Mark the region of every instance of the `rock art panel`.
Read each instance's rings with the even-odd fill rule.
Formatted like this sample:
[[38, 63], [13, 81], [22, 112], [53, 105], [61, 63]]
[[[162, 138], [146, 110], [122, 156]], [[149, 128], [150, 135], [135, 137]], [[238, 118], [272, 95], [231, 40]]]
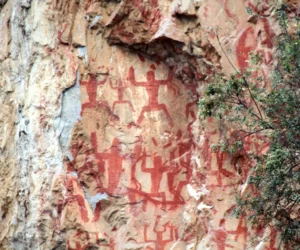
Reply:
[[[98, 249], [153, 249], [157, 250], [178, 249], [213, 249], [217, 250], [240, 249], [279, 249], [276, 232], [273, 228], [250, 230], [244, 218], [234, 219], [231, 214], [235, 206], [235, 195], [250, 188], [246, 183], [252, 164], [248, 156], [251, 149], [264, 154], [268, 149], [266, 138], [248, 137], [243, 150], [230, 157], [224, 153], [212, 150], [211, 145], [218, 142], [228, 133], [233, 139], [240, 134], [232, 128], [226, 128], [213, 118], [203, 121], [198, 118], [197, 102], [205, 86], [216, 72], [228, 74], [236, 70], [243, 71], [249, 66], [249, 52], [258, 52], [264, 60], [259, 66], [262, 74], [267, 77], [273, 64], [274, 47], [272, 40], [279, 32], [272, 12], [276, 1], [233, 0], [189, 1], [126, 0], [118, 1], [74, 0], [40, 1], [9, 0], [0, 2], [0, 105], [0, 249], [62, 249], [75, 250]], [[251, 246], [250, 240], [253, 235], [268, 239]]]
[[[82, 118], [78, 126], [79, 132], [75, 129], [70, 151], [72, 160], [69, 160], [66, 166], [71, 175], [77, 176], [77, 186], [81, 186], [83, 196], [76, 194], [71, 195], [65, 206], [71, 206], [75, 202], [78, 212], [78, 220], [87, 223], [92, 223], [106, 230], [98, 232], [110, 247], [121, 247], [119, 242], [109, 240], [129, 234], [127, 244], [146, 245], [154, 249], [167, 249], [180, 240], [179, 236], [180, 226], [175, 219], [181, 217], [185, 202], [188, 198], [186, 187], [192, 177], [193, 165], [191, 161], [191, 154], [195, 145], [192, 139], [192, 135], [187, 129], [194, 120], [197, 107], [195, 102], [191, 105], [191, 99], [188, 95], [189, 88], [182, 85], [172, 76], [172, 72], [164, 67], [145, 59], [143, 63], [137, 55], [126, 54], [118, 48], [113, 57], [118, 59], [118, 67], [123, 71], [117, 72], [113, 67], [114, 63], [108, 66], [109, 70], [103, 76], [88, 76], [87, 81], [81, 80], [80, 85], [86, 101], [82, 102]], [[91, 204], [84, 204], [85, 196], [94, 196], [98, 194], [106, 194], [107, 198], [96, 202], [93, 212]], [[120, 207], [119, 200], [123, 201], [122, 207], [125, 211], [123, 216], [118, 214]], [[70, 240], [70, 247], [78, 245], [71, 235]], [[173, 213], [172, 217], [168, 218], [167, 213]], [[106, 221], [106, 226], [102, 226], [102, 221]], [[142, 100], [136, 97], [143, 95]], [[181, 102], [176, 101], [179, 95]], [[137, 63], [143, 64], [136, 68]], [[132, 232], [131, 224], [135, 225]]]

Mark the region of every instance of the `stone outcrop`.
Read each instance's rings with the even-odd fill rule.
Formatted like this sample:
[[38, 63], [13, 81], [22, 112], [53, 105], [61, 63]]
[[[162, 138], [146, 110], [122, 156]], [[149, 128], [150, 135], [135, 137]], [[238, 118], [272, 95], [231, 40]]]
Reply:
[[[262, 73], [268, 77], [272, 64], [274, 51], [272, 40], [279, 33], [273, 15], [277, 1], [235, 0], [55, 0], [0, 0], [0, 133], [0, 249], [77, 249], [155, 249], [159, 250], [174, 249], [277, 249], [276, 232], [271, 229], [249, 230], [243, 218], [235, 219], [230, 215], [235, 206], [235, 195], [244, 189], [251, 163], [247, 160], [247, 150], [233, 159], [220, 152], [213, 152], [210, 145], [218, 142], [227, 131], [215, 120], [202, 121], [198, 117], [197, 102], [205, 86], [216, 72], [231, 73], [235, 68], [243, 71], [248, 65], [248, 53], [254, 51], [262, 54], [263, 62], [260, 66]], [[267, 239], [251, 245], [250, 239], [254, 234]], [[264, 152], [268, 146], [261, 141], [254, 150]]]

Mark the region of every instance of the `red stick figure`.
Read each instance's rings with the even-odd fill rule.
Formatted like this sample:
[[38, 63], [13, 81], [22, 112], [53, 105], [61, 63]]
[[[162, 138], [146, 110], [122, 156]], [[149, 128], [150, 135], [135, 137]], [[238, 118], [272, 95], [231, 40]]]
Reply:
[[109, 194], [113, 194], [118, 187], [119, 187], [119, 183], [121, 175], [123, 170], [122, 168], [123, 162], [126, 157], [127, 156], [121, 155], [121, 150], [120, 148], [121, 144], [118, 138], [114, 139], [110, 148], [110, 152], [106, 152], [100, 153], [97, 152], [98, 145], [95, 131], [91, 134], [91, 138], [92, 144], [95, 149], [96, 153], [96, 157], [100, 160], [106, 160], [108, 169], [107, 168], [108, 176], [108, 183], [107, 188], [103, 189]]
[[82, 112], [83, 112], [85, 108], [94, 108], [98, 106], [104, 106], [108, 108], [108, 105], [106, 101], [98, 101], [97, 103], [97, 89], [99, 85], [104, 85], [108, 77], [108, 73], [104, 78], [103, 80], [99, 81], [96, 80], [96, 76], [95, 75], [91, 75], [89, 81], [81, 81], [81, 85], [86, 86], [86, 89], [88, 96], [89, 101], [88, 102], [83, 104], [82, 107]]
[[[141, 185], [138, 181], [136, 177], [136, 167], [138, 162], [142, 161], [142, 164], [144, 164], [146, 163], [146, 159], [147, 155], [146, 155], [145, 151], [143, 151], [142, 148], [141, 144], [141, 140], [135, 145], [134, 150], [134, 155], [133, 160], [131, 166], [132, 166], [131, 171], [131, 187], [136, 190], [141, 190]], [[142, 154], [142, 150], [143, 152]]]
[[232, 231], [226, 231], [230, 234], [236, 235], [235, 236], [234, 240], [237, 242], [239, 238], [242, 234], [243, 238], [244, 246], [244, 249], [246, 249], [247, 237], [248, 230], [246, 226], [244, 226], [245, 222], [244, 217], [241, 217], [239, 220], [238, 226], [237, 226], [236, 230]]
[[174, 91], [174, 96], [177, 92], [174, 86], [172, 86], [171, 82], [172, 78], [172, 74], [170, 71], [166, 80], [157, 80], [156, 81], [154, 72], [150, 70], [150, 71], [147, 72], [147, 81], [145, 82], [137, 82], [135, 79], [135, 75], [133, 67], [130, 67], [129, 72], [128, 80], [134, 85], [137, 86], [141, 86], [145, 87], [149, 97], [149, 101], [147, 106], [144, 106], [138, 119], [137, 124], [140, 125], [143, 119], [145, 111], [146, 112], [162, 110], [163, 110], [167, 117], [170, 126], [173, 127], [174, 125], [173, 121], [169, 113], [165, 104], [159, 104], [158, 101], [158, 95], [159, 87], [162, 85], [166, 85]]
[[[175, 226], [171, 226], [169, 222], [165, 223], [163, 226], [163, 230], [158, 230], [159, 224], [161, 217], [159, 214], [156, 219], [155, 224], [153, 228], [153, 231], [156, 235], [156, 239], [154, 240], [149, 240], [147, 236], [147, 232], [149, 227], [149, 223], [145, 223], [144, 226], [144, 238], [145, 242], [150, 242], [154, 243], [155, 247], [155, 250], [165, 250], [165, 247], [168, 243], [178, 239], [178, 236], [174, 227]], [[167, 228], [169, 228], [170, 235], [169, 239], [163, 239], [165, 238], [164, 236], [165, 232], [166, 234]], [[174, 235], [174, 230], [175, 232], [175, 238]], [[153, 248], [149, 248], [149, 249], [153, 249], [154, 250]]]
[[159, 193], [160, 184], [164, 173], [165, 172], [169, 169], [169, 166], [166, 166], [166, 160], [163, 164], [162, 159], [162, 157], [160, 156], [154, 156], [153, 159], [153, 168], [147, 168], [145, 162], [143, 162], [142, 166], [142, 170], [143, 172], [151, 174], [151, 184], [152, 182], [151, 188], [151, 192], [152, 194], [156, 194]]
[[114, 86], [110, 79], [110, 84], [112, 89], [117, 89], [118, 91], [118, 100], [113, 102], [112, 112], [113, 110], [114, 112], [115, 107], [117, 104], [121, 104], [125, 103], [129, 105], [131, 107], [132, 111], [136, 111], [135, 110], [132, 104], [129, 100], [123, 100], [123, 97], [125, 89], [128, 88], [128, 85], [123, 83], [121, 80], [118, 80], [117, 82], [117, 86]]
[[[145, 211], [146, 207], [147, 201], [151, 201], [155, 203], [156, 204], [162, 204], [162, 209], [165, 210], [167, 202], [166, 201], [166, 197], [165, 192], [161, 192], [159, 191], [160, 187], [160, 185], [164, 172], [168, 171], [169, 167], [167, 165], [166, 167], [166, 162], [164, 163], [163, 164], [161, 156], [154, 156], [153, 159], [153, 167], [151, 168], [147, 168], [146, 165], [147, 161], [147, 157], [149, 157], [149, 154], [148, 156], [144, 150], [142, 154], [141, 151], [139, 153], [141, 154], [134, 163], [134, 168], [132, 169], [131, 178], [132, 183], [135, 187], [135, 189], [131, 188], [128, 188], [129, 191], [144, 196], [144, 200], [143, 207]], [[142, 172], [151, 174], [151, 189], [150, 193], [147, 193], [141, 190], [141, 185], [137, 180], [135, 176], [136, 169], [136, 165], [140, 160], [141, 162], [141, 168]], [[158, 202], [156, 199], [152, 198], [158, 198], [162, 200]], [[133, 196], [131, 193], [131, 197], [133, 198]]]

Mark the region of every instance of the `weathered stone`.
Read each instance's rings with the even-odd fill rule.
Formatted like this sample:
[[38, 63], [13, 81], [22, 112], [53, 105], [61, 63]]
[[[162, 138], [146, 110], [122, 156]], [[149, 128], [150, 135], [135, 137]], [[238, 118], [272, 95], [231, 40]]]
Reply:
[[0, 0], [0, 6], [6, 5], [4, 4], [9, 0]]
[[[255, 51], [261, 53], [263, 60], [260, 69], [264, 75], [268, 75], [273, 62], [274, 47], [271, 40], [279, 33], [272, 15], [276, 1], [232, 0], [173, 0], [125, 0], [121, 1], [69, 0], [44, 1], [32, 0], [0, 0], [0, 222], [0, 249], [77, 249], [179, 249], [225, 249], [251, 249], [250, 235], [257, 234], [248, 228], [243, 218], [237, 219], [231, 217], [236, 194], [249, 188], [246, 183], [250, 166], [246, 152], [231, 160], [223, 153], [212, 151], [211, 144], [219, 142], [227, 131], [211, 118], [205, 121], [198, 119], [197, 102], [205, 86], [216, 72], [232, 73], [233, 66], [243, 71], [248, 65], [248, 52]], [[271, 239], [257, 244], [257, 249], [276, 249], [276, 231], [263, 228], [259, 236], [263, 239], [271, 232]], [[266, 152], [268, 146], [262, 141], [257, 147], [258, 152]], [[252, 16], [246, 12], [246, 8], [252, 8]], [[258, 13], [264, 18], [256, 18]]]

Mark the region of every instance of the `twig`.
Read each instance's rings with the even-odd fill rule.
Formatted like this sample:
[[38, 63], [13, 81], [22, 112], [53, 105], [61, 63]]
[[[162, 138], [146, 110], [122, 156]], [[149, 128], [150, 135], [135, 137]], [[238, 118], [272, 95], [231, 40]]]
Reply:
[[248, 90], [252, 100], [253, 100], [258, 111], [260, 116], [261, 120], [263, 120], [262, 114], [254, 97], [249, 87], [249, 85], [246, 80], [244, 76], [242, 76], [242, 78], [246, 84], [246, 86]]
[[236, 71], [237, 74], [242, 75], [236, 68], [233, 64], [232, 62], [227, 55], [227, 54], [224, 49], [220, 41], [219, 37], [217, 33], [215, 33], [215, 34], [217, 38], [217, 42], [218, 40], [219, 46], [220, 46], [222, 51], [230, 64], [231, 64], [232, 68]]

